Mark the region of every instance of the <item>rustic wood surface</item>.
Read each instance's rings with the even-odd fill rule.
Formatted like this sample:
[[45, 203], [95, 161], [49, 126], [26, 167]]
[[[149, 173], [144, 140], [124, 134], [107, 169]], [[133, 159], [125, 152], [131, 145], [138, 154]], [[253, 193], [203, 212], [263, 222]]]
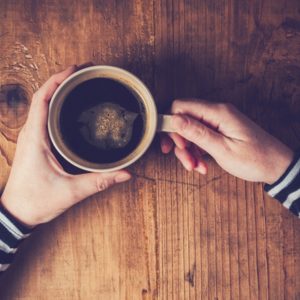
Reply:
[[[129, 169], [136, 175], [132, 181], [95, 196], [78, 205], [54, 221], [41, 227], [22, 245], [15, 262], [0, 284], [0, 299], [236, 299], [300, 299], [300, 221], [275, 201], [264, 194], [262, 185], [243, 182], [225, 173], [213, 161], [209, 161], [209, 172], [206, 177], [186, 172], [172, 155], [161, 155], [157, 139], [147, 154]], [[33, 92], [52, 74], [71, 64], [89, 61], [123, 67], [138, 75], [149, 87], [153, 93], [160, 111], [166, 110], [175, 97], [200, 97], [215, 101], [229, 101], [235, 104], [253, 119], [294, 148], [300, 146], [300, 0], [235, 0], [153, 1], [70, 0], [66, 1], [0, 0], [0, 185], [4, 188], [12, 162], [18, 133], [25, 121]]]

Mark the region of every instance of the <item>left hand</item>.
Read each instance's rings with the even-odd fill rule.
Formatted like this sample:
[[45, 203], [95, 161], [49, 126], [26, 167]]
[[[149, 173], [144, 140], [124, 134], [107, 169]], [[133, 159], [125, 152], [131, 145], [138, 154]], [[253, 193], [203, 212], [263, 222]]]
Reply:
[[60, 84], [78, 68], [75, 66], [71, 66], [64, 71], [53, 76], [34, 94], [27, 120], [19, 135], [14, 159], [10, 175], [1, 200], [4, 207], [15, 217], [21, 222], [29, 227], [50, 221], [81, 200], [100, 191], [102, 191], [116, 183], [122, 182], [131, 178], [130, 174], [125, 170], [107, 173], [90, 173], [79, 175], [71, 175], [65, 172], [53, 154], [50, 149], [50, 143], [47, 130], [48, 104], [55, 91]]

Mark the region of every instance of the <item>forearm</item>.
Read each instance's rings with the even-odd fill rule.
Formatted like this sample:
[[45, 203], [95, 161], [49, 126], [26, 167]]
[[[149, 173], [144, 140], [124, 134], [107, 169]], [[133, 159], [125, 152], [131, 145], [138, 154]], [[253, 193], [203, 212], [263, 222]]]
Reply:
[[287, 169], [284, 173], [276, 182], [271, 185], [266, 184], [264, 188], [267, 193], [272, 197], [276, 199], [282, 203], [282, 205], [288, 209], [297, 216], [300, 217], [300, 151], [296, 151], [293, 160]]
[[24, 239], [30, 235], [31, 230], [23, 225], [18, 221], [4, 208], [0, 201], [0, 275], [9, 267], [13, 260], [16, 252], [19, 245]]

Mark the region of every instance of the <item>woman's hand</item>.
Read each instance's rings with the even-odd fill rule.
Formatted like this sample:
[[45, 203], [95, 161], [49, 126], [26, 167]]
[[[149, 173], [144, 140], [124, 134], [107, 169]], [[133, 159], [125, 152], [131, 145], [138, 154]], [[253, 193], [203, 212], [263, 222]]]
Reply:
[[293, 156], [293, 152], [285, 145], [262, 129], [244, 115], [233, 106], [229, 104], [216, 104], [201, 100], [175, 100], [172, 105], [171, 112], [173, 114], [172, 121], [176, 133], [162, 136], [161, 143], [161, 148], [164, 153], [170, 152], [175, 143], [175, 154], [187, 170], [195, 170], [203, 174], [207, 173], [207, 167], [201, 156], [206, 152], [211, 155], [222, 168], [233, 175], [246, 180], [260, 182], [264, 182], [270, 184], [275, 182], [284, 172], [292, 160]]
[[102, 191], [116, 183], [124, 182], [130, 178], [130, 174], [126, 171], [120, 171], [100, 174], [98, 173], [91, 173], [80, 175], [71, 175], [65, 172], [53, 154], [50, 149], [50, 144], [47, 132], [47, 125], [48, 105], [51, 98], [58, 86], [69, 76], [76, 70], [76, 66], [72, 66], [64, 71], [53, 76], [34, 94], [27, 121], [21, 131], [18, 138], [16, 151], [10, 175], [1, 200], [4, 207], [21, 222], [28, 226], [33, 226], [50, 221], [81, 200], [100, 191]]

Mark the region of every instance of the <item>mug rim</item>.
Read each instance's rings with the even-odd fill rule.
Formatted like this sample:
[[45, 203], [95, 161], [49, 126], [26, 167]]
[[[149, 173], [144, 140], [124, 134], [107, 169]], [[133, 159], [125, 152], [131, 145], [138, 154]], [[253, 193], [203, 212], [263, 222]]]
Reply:
[[[156, 105], [151, 93], [145, 84], [135, 75], [128, 71], [118, 67], [106, 65], [98, 65], [85, 68], [74, 73], [61, 83], [50, 100], [48, 118], [48, 131], [50, 139], [58, 153], [67, 161], [77, 168], [91, 172], [108, 172], [122, 169], [132, 164], [140, 158], [149, 148], [154, 138], [157, 128], [158, 118]], [[132, 92], [136, 93], [143, 102], [146, 110], [146, 118], [145, 125], [145, 132], [141, 140], [134, 150], [120, 160], [110, 163], [96, 163], [90, 162], [82, 158], [71, 150], [64, 142], [58, 125], [61, 107], [67, 94], [77, 86], [86, 81], [94, 78], [109, 78], [118, 81]], [[85, 79], [83, 75], [87, 76]], [[89, 74], [92, 76], [89, 78]]]

